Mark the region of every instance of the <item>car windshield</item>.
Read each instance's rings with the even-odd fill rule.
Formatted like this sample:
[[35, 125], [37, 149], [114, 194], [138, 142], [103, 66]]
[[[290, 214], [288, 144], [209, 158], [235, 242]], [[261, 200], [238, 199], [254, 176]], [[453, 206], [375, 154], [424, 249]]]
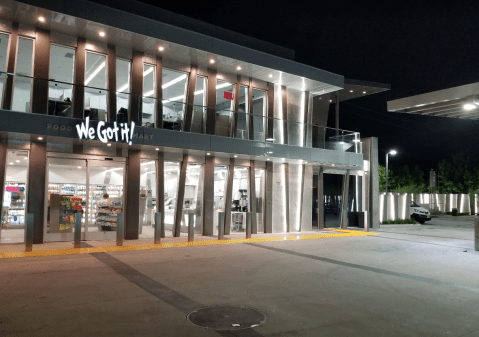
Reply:
[[411, 202], [410, 208], [411, 207], [421, 207], [415, 203], [416, 202]]

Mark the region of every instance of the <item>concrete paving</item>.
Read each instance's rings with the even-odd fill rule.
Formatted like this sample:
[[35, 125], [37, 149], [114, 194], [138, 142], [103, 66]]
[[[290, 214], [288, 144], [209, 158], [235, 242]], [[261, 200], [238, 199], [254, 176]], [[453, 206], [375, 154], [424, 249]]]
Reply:
[[[473, 221], [438, 218], [424, 225], [387, 225], [377, 230], [378, 235], [369, 236], [198, 247], [0, 260], [0, 336], [264, 336], [479, 336], [479, 252], [473, 251]], [[198, 308], [214, 305], [231, 305], [257, 308], [268, 315], [268, 321], [263, 325], [250, 329], [222, 332], [197, 327], [186, 320], [186, 314]]]

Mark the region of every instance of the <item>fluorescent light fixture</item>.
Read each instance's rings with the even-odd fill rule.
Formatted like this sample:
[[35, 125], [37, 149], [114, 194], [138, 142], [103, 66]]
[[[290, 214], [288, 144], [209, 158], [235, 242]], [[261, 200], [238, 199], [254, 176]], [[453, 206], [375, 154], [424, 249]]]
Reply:
[[464, 110], [468, 111], [476, 109], [478, 107], [474, 104], [468, 103], [463, 105]]
[[89, 82], [104, 68], [106, 64], [105, 62], [102, 62], [93, 73], [89, 76], [85, 82], [85, 85], [88, 85]]
[[354, 90], [350, 90], [351, 94], [353, 91]]
[[234, 155], [234, 158], [237, 158], [237, 155]]
[[214, 59], [210, 59], [210, 64], [214, 64], [215, 62], [215, 60]]
[[157, 148], [154, 150], [158, 151], [161, 149]]
[[81, 169], [81, 166], [76, 167], [79, 169]]
[[43, 137], [39, 137], [36, 139], [40, 140], [43, 140]]
[[144, 93], [144, 95], [142, 96], [147, 97], [152, 96], [154, 94], [154, 90], [151, 90], [151, 91]]
[[366, 91], [363, 91], [363, 94], [366, 94]]
[[274, 138], [266, 138], [266, 141], [271, 141], [271, 142], [275, 140]]
[[106, 145], [110, 147], [112, 145], [109, 143]]
[[159, 48], [159, 51], [164, 51], [164, 47], [163, 46], [159, 46], [158, 50]]
[[125, 83], [125, 84], [118, 89], [117, 88], [117, 93], [120, 93], [125, 90], [129, 88], [129, 83]]
[[105, 32], [101, 31], [100, 30], [99, 35], [100, 37], [104, 37], [105, 36]]
[[242, 69], [240, 66], [236, 66], [238, 67], [236, 68], [238, 71]]
[[163, 104], [167, 103], [171, 101], [176, 101], [184, 99], [186, 97], [183, 95], [179, 96], [177, 96], [172, 98], [163, 100], [162, 102]]
[[45, 22], [45, 18], [42, 16], [41, 15], [38, 19], [38, 21], [43, 22]]
[[146, 76], [153, 71], [154, 67], [150, 67], [145, 71], [144, 71], [143, 75], [144, 77]]
[[220, 84], [216, 86], [216, 89], [220, 89], [231, 85], [233, 84], [226, 82], [221, 84]]
[[21, 160], [16, 160], [17, 163], [21, 162], [19, 161]]
[[11, 165], [14, 165], [14, 163], [12, 162], [8, 163]]
[[207, 156], [210, 156], [212, 154], [210, 153], [206, 153]]
[[28, 160], [28, 157], [23, 158], [26, 160]]
[[187, 75], [185, 74], [182, 75], [172, 80], [171, 81], [164, 84], [162, 86], [163, 89], [167, 88], [174, 84], [179, 82], [187, 78]]

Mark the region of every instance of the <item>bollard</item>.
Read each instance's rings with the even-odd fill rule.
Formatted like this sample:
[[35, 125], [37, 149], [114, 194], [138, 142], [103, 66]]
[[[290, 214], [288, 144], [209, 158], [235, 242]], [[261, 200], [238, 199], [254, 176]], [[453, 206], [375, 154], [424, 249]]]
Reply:
[[193, 242], [194, 240], [194, 212], [190, 212], [189, 214], [188, 212], [188, 240], [189, 242]]
[[478, 251], [479, 251], [479, 219], [477, 215], [475, 217], [475, 230], [474, 234], [475, 238], [475, 250]]
[[77, 212], [75, 215], [75, 219], [74, 236], [74, 248], [81, 248], [81, 228], [82, 214], [81, 212]]
[[117, 230], [116, 245], [119, 246], [123, 246], [124, 230], [124, 213], [122, 212], [117, 214]]
[[155, 215], [155, 221], [154, 240], [154, 244], [160, 244], [161, 239], [163, 230], [162, 229], [162, 219], [161, 212], [156, 212]]
[[224, 223], [224, 218], [225, 220], [224, 214], [225, 216], [224, 212], [218, 212], [218, 240], [224, 240], [224, 228], [225, 230]]
[[31, 252], [33, 247], [33, 230], [34, 214], [29, 212], [26, 216], [25, 238], [25, 252]]
[[246, 215], [246, 239], [250, 239], [251, 238], [251, 234], [252, 222], [251, 212], [247, 212]]

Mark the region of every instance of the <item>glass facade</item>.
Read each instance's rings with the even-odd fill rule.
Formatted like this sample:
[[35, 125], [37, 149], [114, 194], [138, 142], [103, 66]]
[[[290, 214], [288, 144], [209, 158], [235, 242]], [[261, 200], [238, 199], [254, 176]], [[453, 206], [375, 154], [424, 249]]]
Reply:
[[149, 238], [153, 238], [154, 234], [154, 230], [157, 195], [156, 174], [156, 161], [146, 159], [141, 161], [140, 170], [140, 188], [139, 211], [139, 238], [144, 239]]
[[87, 51], [86, 56], [85, 88], [84, 107], [84, 115], [85, 117], [89, 116], [91, 120], [98, 120], [107, 121], [108, 114], [107, 113], [107, 94], [106, 87], [107, 89], [106, 70], [106, 57], [107, 56]]
[[266, 169], [256, 168], [255, 171], [255, 186], [256, 208], [257, 233], [264, 233], [265, 202], [265, 181]]
[[242, 233], [246, 231], [246, 214], [249, 208], [249, 168], [245, 167], [234, 167], [234, 174], [232, 192], [231, 224], [231, 234]]
[[[0, 72], [6, 72], [7, 62], [7, 55], [9, 43], [9, 35], [1, 33], [0, 34]], [[6, 76], [2, 76], [0, 79], [0, 102], [3, 102], [3, 97], [5, 81]]]
[[171, 162], [165, 161], [164, 168], [164, 186], [165, 212], [165, 230], [170, 232], [173, 231], [173, 227], [175, 222], [175, 218], [177, 202], [177, 197], [179, 184], [180, 164], [179, 162]]
[[194, 102], [192, 120], [191, 131], [198, 133], [205, 133], [206, 129], [206, 118], [207, 94], [206, 92], [207, 88], [207, 78], [203, 76], [197, 76], [196, 84], [195, 88], [194, 97]]
[[249, 139], [249, 110], [248, 91], [248, 87], [244, 86], [240, 86], [240, 91], [238, 101], [238, 112], [236, 118], [234, 122], [234, 137], [242, 139]]
[[131, 61], [118, 58], [116, 60], [116, 83], [117, 99], [117, 103], [116, 112], [129, 110], [130, 96], [130, 87], [131, 65]]
[[228, 137], [230, 136], [230, 127], [232, 120], [234, 117], [233, 109], [234, 99], [234, 84], [227, 82], [218, 80], [216, 88], [216, 135]]
[[155, 79], [156, 71], [156, 67], [148, 64], [144, 64], [143, 81], [143, 89], [142, 112], [142, 125], [149, 127], [155, 127], [156, 111], [156, 83]]
[[253, 114], [251, 118], [252, 122], [253, 136], [253, 140], [265, 142], [265, 138], [266, 118], [265, 120], [266, 112], [266, 98], [267, 96], [265, 91], [256, 89], [253, 88], [252, 95], [252, 114]]
[[52, 44], [50, 52], [50, 70], [49, 75], [50, 79], [49, 83], [48, 104], [48, 114], [53, 115], [67, 117], [72, 117], [73, 80], [74, 72], [75, 49], [68, 47]]
[[19, 76], [15, 76], [14, 83], [12, 107], [13, 110], [23, 112], [31, 112], [31, 100], [32, 86], [33, 66], [33, 41], [32, 39], [20, 37], [18, 42], [17, 59], [16, 74]]
[[188, 164], [186, 174], [184, 197], [183, 211], [181, 225], [181, 231], [187, 233], [189, 224], [188, 219], [189, 214], [194, 213], [194, 230], [195, 234], [203, 234], [203, 184], [204, 178], [203, 176], [204, 166], [199, 164]]
[[168, 69], [163, 69], [163, 81], [162, 85], [163, 95], [162, 101], [163, 107], [163, 126], [165, 129], [176, 130], [178, 131], [183, 129], [183, 125], [185, 108], [187, 83], [188, 81], [188, 74]]
[[213, 233], [216, 235], [218, 232], [218, 212], [225, 212], [225, 207], [226, 187], [228, 175], [228, 168], [225, 166], [215, 166], [214, 171], [214, 214], [213, 223], [214, 221]]

